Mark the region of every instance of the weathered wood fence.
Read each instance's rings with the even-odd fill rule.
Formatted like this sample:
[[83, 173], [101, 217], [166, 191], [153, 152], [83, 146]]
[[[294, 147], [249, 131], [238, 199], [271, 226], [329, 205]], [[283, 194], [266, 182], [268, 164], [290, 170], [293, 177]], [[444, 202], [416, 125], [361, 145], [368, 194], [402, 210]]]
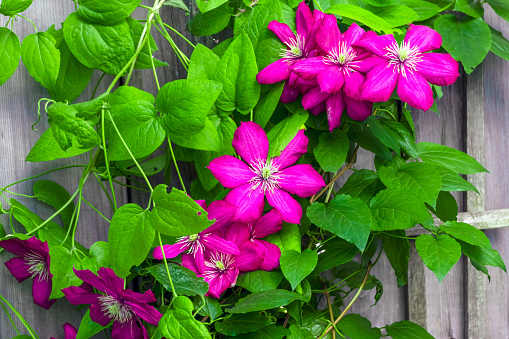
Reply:
[[[509, 264], [509, 228], [509, 201], [509, 139], [505, 136], [509, 130], [509, 63], [490, 53], [481, 67], [469, 76], [462, 74], [455, 85], [444, 88], [444, 97], [438, 104], [441, 116], [431, 112], [413, 111], [418, 140], [440, 143], [465, 151], [481, 162], [491, 173], [468, 176], [468, 180], [478, 188], [481, 194], [454, 194], [461, 211], [459, 219], [485, 230], [493, 245], [500, 253], [505, 262]], [[379, 303], [372, 308], [374, 291], [364, 292], [352, 308], [352, 312], [359, 313], [371, 320], [373, 326], [384, 326], [398, 320], [409, 319], [423, 326], [438, 339], [509, 339], [509, 280], [507, 274], [498, 269], [490, 269], [491, 282], [472, 267], [464, 256], [440, 284], [432, 272], [426, 268], [412, 244], [409, 266], [409, 285], [398, 289], [392, 268], [384, 257], [371, 272], [384, 284], [384, 293]], [[28, 163], [23, 160], [48, 125], [44, 120], [37, 125], [38, 131], [32, 131], [30, 127], [37, 118], [37, 101], [48, 93], [31, 78], [22, 64], [13, 77], [0, 88], [0, 187], [59, 166], [87, 163], [85, 157], [77, 157], [49, 163]], [[67, 321], [78, 327], [82, 314], [64, 300], [58, 302], [47, 312], [33, 304], [30, 282], [19, 284], [1, 264], [0, 269], [0, 293], [10, 301], [32, 325], [41, 338], [63, 337], [62, 325]], [[61, 21], [74, 10], [74, 2], [59, 0], [36, 1], [25, 14], [35, 22], [40, 30], [46, 30], [52, 23]], [[87, 247], [97, 240], [107, 240], [108, 224], [85, 204], [82, 208], [76, 239]], [[157, 71], [162, 84], [185, 76], [185, 71], [166, 42], [159, 36], [156, 40], [161, 49], [156, 57], [169, 63], [169, 67]], [[80, 169], [69, 169], [64, 172], [54, 172], [43, 178], [57, 181], [71, 192], [77, 188]], [[162, 17], [180, 32], [184, 32], [189, 17], [179, 10], [163, 8]], [[99, 208], [107, 206], [106, 198], [101, 194], [98, 183], [90, 180], [85, 189], [85, 198]], [[144, 202], [148, 198], [142, 194], [117, 186], [119, 205], [129, 202]], [[155, 93], [151, 71], [137, 71], [132, 81], [145, 90]], [[498, 18], [487, 7], [485, 21], [509, 37], [509, 24]], [[0, 339], [11, 338], [17, 335], [5, 314], [0, 312]], [[33, 33], [33, 27], [27, 22], [19, 20], [15, 24], [15, 31], [21, 39], [28, 34]], [[21, 197], [20, 201], [32, 208], [42, 217], [49, 217], [50, 210]], [[367, 152], [361, 152], [356, 168], [372, 167], [372, 159]], [[33, 182], [28, 181], [15, 187], [15, 192], [31, 195]], [[199, 40], [186, 34], [193, 41], [211, 46], [215, 43], [211, 38]], [[187, 184], [195, 173], [184, 166], [184, 179]], [[188, 55], [192, 54], [190, 47], [180, 42], [179, 47]], [[112, 77], [106, 77], [99, 89], [104, 91]], [[0, 259], [2, 263], [11, 258], [10, 254], [2, 253]], [[82, 95], [82, 101], [88, 100], [91, 94], [91, 89]], [[8, 226], [8, 216], [0, 216], [0, 222]], [[408, 230], [408, 235], [417, 235], [418, 230]], [[0, 25], [5, 25], [5, 18], [0, 18]], [[99, 74], [94, 74], [93, 81], [97, 81]], [[161, 176], [151, 180], [161, 182]], [[18, 328], [22, 328], [21, 322], [16, 321]]]

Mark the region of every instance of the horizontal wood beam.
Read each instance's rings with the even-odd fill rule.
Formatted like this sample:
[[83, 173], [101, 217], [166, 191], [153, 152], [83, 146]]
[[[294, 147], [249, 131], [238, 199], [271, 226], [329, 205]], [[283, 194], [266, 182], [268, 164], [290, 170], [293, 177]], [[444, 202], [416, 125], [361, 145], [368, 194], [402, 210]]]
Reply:
[[[499, 209], [501, 210], [496, 210], [473, 212], [465, 212], [459, 213], [457, 218], [458, 222], [462, 222], [467, 223], [481, 230], [502, 228], [505, 227], [509, 227], [509, 209]], [[415, 236], [428, 233], [425, 229], [420, 226], [417, 226], [407, 230], [407, 236]], [[435, 224], [436, 226], [444, 223], [437, 218], [435, 218]]]

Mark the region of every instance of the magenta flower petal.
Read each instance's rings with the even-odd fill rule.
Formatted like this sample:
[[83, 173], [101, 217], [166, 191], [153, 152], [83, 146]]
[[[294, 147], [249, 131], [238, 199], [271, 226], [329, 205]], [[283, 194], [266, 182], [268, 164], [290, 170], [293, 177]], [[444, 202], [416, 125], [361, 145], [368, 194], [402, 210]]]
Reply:
[[386, 65], [387, 64], [387, 60], [383, 58], [378, 57], [378, 56], [371, 55], [363, 59], [360, 59], [355, 65], [355, 70], [362, 73], [367, 73], [373, 69], [376, 66], [383, 63]]
[[205, 252], [203, 247], [202, 246], [198, 246], [192, 254], [192, 256], [198, 272], [203, 273], [205, 270]]
[[290, 67], [291, 63], [289, 63], [287, 59], [280, 59], [270, 64], [259, 72], [256, 77], [257, 81], [261, 84], [273, 84], [280, 81], [287, 80], [290, 76]]
[[346, 77], [345, 78], [344, 93], [348, 96], [354, 98], [358, 100], [361, 98], [360, 88], [364, 81], [365, 77], [361, 74], [358, 72], [352, 72]]
[[226, 254], [236, 255], [240, 253], [238, 246], [234, 242], [223, 239], [216, 235], [210, 234], [203, 238], [203, 243], [207, 250], [212, 251], [219, 251]]
[[7, 251], [17, 256], [22, 257], [26, 254], [30, 252], [30, 249], [25, 245], [25, 241], [28, 241], [29, 239], [25, 240], [21, 240], [16, 238], [11, 238], [13, 239], [9, 239], [0, 241], [0, 247], [4, 248]]
[[207, 210], [207, 205], [205, 200], [195, 200], [195, 201], [199, 206], [205, 210]]
[[[265, 161], [267, 158], [269, 146], [268, 140], [265, 131], [256, 123], [250, 121], [246, 122], [241, 122], [241, 126], [234, 132], [234, 136], [232, 144], [237, 153], [250, 165], [255, 165], [261, 160]], [[230, 172], [230, 179], [232, 176]]]
[[263, 238], [269, 235], [277, 232], [282, 229], [282, 222], [283, 222], [281, 213], [276, 209], [272, 209], [272, 210], [257, 220], [252, 224], [252, 234], [254, 238]]
[[275, 189], [272, 191], [267, 191], [267, 199], [268, 203], [279, 211], [282, 215], [283, 221], [295, 224], [299, 224], [302, 216], [302, 208], [298, 202], [288, 193], [281, 189]]
[[294, 72], [305, 79], [311, 79], [315, 78], [318, 74], [329, 66], [324, 61], [323, 57], [315, 57], [297, 61], [290, 67], [291, 71]]
[[346, 42], [350, 45], [352, 45], [360, 40], [364, 35], [366, 33], [364, 29], [363, 29], [355, 23], [353, 23], [342, 36], [342, 40]]
[[222, 278], [221, 276], [213, 277], [210, 281], [206, 281], [209, 283], [209, 290], [206, 295], [207, 296], [211, 296], [216, 298], [220, 298], [220, 295], [227, 289], [231, 286], [231, 281], [228, 279]]
[[268, 29], [272, 31], [283, 43], [288, 44], [292, 44], [292, 39], [295, 39], [295, 35], [288, 25], [283, 23], [280, 23], [276, 21], [271, 21], [268, 26]]
[[250, 241], [247, 241], [240, 246], [240, 254], [235, 257], [235, 266], [239, 268], [243, 272], [256, 271], [263, 262], [265, 254], [265, 248], [261, 247], [254, 242]]
[[175, 258], [176, 257], [190, 248], [190, 244], [187, 242], [178, 242], [172, 245], [164, 245], [163, 247], [164, 253], [164, 257], [163, 256], [162, 251], [160, 246], [155, 247], [153, 254], [153, 257], [158, 260], [163, 260], [163, 258], [171, 258]]
[[34, 300], [34, 303], [48, 310], [58, 299], [49, 299], [51, 294], [52, 286], [52, 281], [49, 279], [44, 279], [40, 277], [35, 277], [33, 282], [32, 291], [33, 296]]
[[368, 118], [372, 113], [373, 107], [373, 103], [368, 101], [361, 100], [357, 100], [346, 95], [345, 94], [344, 99], [346, 104], [348, 116], [353, 119], [358, 121], [362, 121]]
[[219, 231], [223, 231], [223, 230], [231, 221], [236, 212], [237, 208], [236, 206], [220, 199], [219, 201], [213, 201], [210, 205], [207, 210], [208, 214], [208, 218], [212, 220], [215, 219], [215, 223], [204, 231], [205, 232], [210, 233]]
[[118, 277], [112, 269], [101, 267], [98, 272], [98, 275], [96, 275], [89, 270], [80, 270], [74, 269], [74, 272], [79, 279], [90, 284], [102, 292], [106, 293], [111, 295], [118, 294], [124, 289], [124, 280]]
[[284, 190], [292, 194], [296, 194], [302, 198], [309, 197], [318, 192], [322, 188], [326, 186], [324, 180], [312, 166], [308, 164], [299, 164], [287, 168], [281, 171], [280, 177], [281, 175], [280, 187]]
[[76, 328], [72, 325], [68, 323], [65, 323], [63, 327], [64, 327], [65, 339], [76, 339], [77, 334], [78, 332]]
[[389, 100], [396, 86], [398, 79], [398, 73], [395, 68], [386, 62], [377, 66], [370, 72], [366, 76], [365, 81], [361, 87], [361, 99], [374, 102], [380, 102]]
[[280, 261], [281, 251], [278, 246], [263, 240], [254, 239], [254, 242], [259, 246], [265, 248], [265, 253], [264, 260], [260, 266], [259, 269], [266, 271], [270, 271], [279, 267]]
[[397, 47], [397, 43], [393, 35], [381, 35], [383, 36], [378, 36], [368, 39], [362, 39], [355, 43], [353, 47], [358, 47], [363, 49], [381, 58], [388, 59], [386, 55], [387, 51], [386, 47], [396, 45]]
[[259, 188], [253, 190], [250, 184], [245, 184], [238, 187], [229, 192], [225, 199], [228, 202], [237, 206], [238, 208], [233, 220], [234, 221], [248, 222], [258, 218], [262, 215], [264, 204], [264, 192]]
[[297, 34], [305, 38], [307, 43], [310, 40], [313, 27], [315, 19], [314, 20], [313, 14], [308, 6], [307, 6], [303, 0], [298, 6], [296, 13], [296, 28]]
[[449, 54], [437, 53], [425, 53], [420, 56], [420, 60], [417, 64], [416, 71], [426, 79], [430, 83], [441, 86], [453, 84], [459, 76], [458, 67], [458, 62], [452, 58]]
[[100, 304], [96, 303], [94, 303], [89, 307], [90, 313], [90, 318], [95, 322], [101, 325], [102, 326], [107, 326], [111, 321], [111, 320], [107, 314], [102, 310]]
[[95, 293], [90, 292], [86, 290], [81, 287], [72, 286], [62, 289], [62, 291], [70, 303], [74, 305], [87, 304], [93, 304], [98, 302], [99, 295]]
[[340, 126], [341, 122], [341, 116], [346, 106], [343, 96], [342, 92], [338, 92], [331, 96], [326, 102], [326, 106], [327, 118], [329, 126], [329, 131], [333, 131], [336, 128]]
[[237, 281], [238, 277], [238, 276], [240, 273], [239, 269], [237, 268], [233, 268], [235, 269], [228, 270], [225, 272], [225, 276], [228, 280], [230, 283], [230, 287], [234, 287]]
[[320, 26], [317, 31], [315, 38], [318, 45], [323, 51], [329, 51], [338, 47], [341, 41], [342, 35], [338, 27], [336, 16], [328, 14], [323, 19]]
[[189, 254], [184, 254], [181, 256], [182, 266], [192, 271], [197, 274], [201, 274], [203, 272], [199, 270], [195, 262], [193, 255]]
[[111, 335], [112, 339], [149, 339], [148, 335], [144, 327], [140, 328], [134, 319], [125, 323], [114, 322], [112, 329]]
[[288, 81], [284, 83], [284, 85], [282, 94], [280, 98], [281, 102], [284, 103], [289, 103], [295, 101], [298, 97], [300, 93], [300, 90], [296, 88], [291, 87]]
[[342, 67], [333, 66], [329, 66], [317, 75], [317, 80], [322, 91], [328, 93], [335, 93], [340, 91], [343, 86], [345, 79], [343, 75]]
[[30, 267], [24, 259], [20, 257], [15, 257], [5, 262], [5, 265], [10, 272], [17, 280], [20, 283], [27, 279], [28, 278], [32, 277], [32, 273], [28, 271]]
[[408, 44], [411, 47], [416, 47], [422, 53], [437, 49], [442, 45], [442, 38], [439, 33], [432, 29], [426, 26], [410, 24], [409, 28], [404, 39], [404, 43]]
[[236, 222], [231, 225], [228, 229], [225, 234], [225, 239], [234, 243], [238, 246], [240, 246], [247, 241], [249, 241], [251, 237], [251, 233], [249, 227], [247, 223]]
[[309, 111], [312, 115], [316, 116], [322, 113], [326, 110], [326, 105], [325, 101], [323, 102], [322, 102], [316, 106], [313, 107], [309, 109]]
[[418, 109], [427, 110], [432, 106], [434, 101], [433, 97], [433, 93], [430, 85], [424, 77], [417, 73], [412, 74], [407, 72], [407, 76], [400, 75], [398, 81], [398, 87], [397, 92], [401, 99], [403, 101]]
[[303, 128], [297, 132], [296, 136], [295, 136], [290, 142], [283, 150], [280, 155], [272, 159], [272, 164], [280, 170], [292, 165], [303, 155], [307, 152], [308, 143], [309, 139], [305, 136]]
[[331, 97], [331, 94], [327, 93], [321, 92], [320, 87], [316, 87], [311, 89], [303, 95], [302, 102], [303, 107], [307, 110], [317, 106]]
[[[162, 316], [162, 314], [153, 307], [148, 305], [147, 303], [155, 302], [156, 299], [152, 291], [148, 291], [144, 293], [144, 302], [140, 303], [139, 300], [140, 299], [139, 294], [130, 290], [124, 290], [123, 296], [126, 300], [126, 304], [142, 319], [155, 326], [157, 326]], [[145, 298], [148, 296], [152, 298], [149, 299]]]
[[[248, 182], [254, 175], [254, 174], [244, 162], [230, 155], [224, 155], [217, 158], [213, 159], [207, 167], [212, 173], [217, 180], [224, 186], [228, 188], [234, 188], [244, 184]], [[267, 147], [268, 150], [268, 144]]]

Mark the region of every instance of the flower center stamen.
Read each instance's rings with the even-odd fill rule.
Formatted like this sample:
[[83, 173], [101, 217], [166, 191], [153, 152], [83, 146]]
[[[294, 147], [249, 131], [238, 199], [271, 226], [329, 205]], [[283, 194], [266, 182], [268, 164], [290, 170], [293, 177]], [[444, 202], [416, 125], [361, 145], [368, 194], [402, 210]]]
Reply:
[[40, 280], [49, 280], [49, 273], [47, 267], [47, 262], [45, 258], [39, 254], [35, 253], [36, 252], [32, 252], [25, 255], [24, 258], [27, 262], [27, 265], [29, 265], [28, 272], [32, 274], [32, 278], [38, 276]]
[[345, 41], [342, 41], [337, 47], [332, 49], [324, 59], [324, 63], [331, 65], [341, 66], [350, 73], [356, 71], [353, 68], [358, 66], [354, 60], [357, 56], [357, 52]]
[[272, 164], [272, 159], [266, 161], [259, 159], [255, 164], [250, 166], [251, 171], [256, 175], [250, 180], [252, 190], [257, 190], [260, 186], [264, 193], [269, 190], [269, 191], [273, 191], [275, 188], [279, 188], [279, 182], [280, 178], [279, 173], [279, 167]]
[[281, 58], [286, 59], [288, 60], [286, 61], [292, 61], [300, 59], [306, 55], [304, 55], [305, 43], [305, 38], [297, 34], [295, 39], [293, 38], [289, 39], [289, 42], [285, 42], [285, 44], [289, 48], [285, 49], [281, 49], [282, 51], [280, 54]]
[[119, 322], [124, 323], [128, 321], [132, 318], [132, 314], [130, 308], [126, 305], [115, 298], [111, 296], [107, 295], [103, 295], [98, 298], [101, 306], [101, 311], [103, 311], [109, 318]]
[[416, 46], [412, 47], [411, 48], [410, 43], [403, 42], [399, 45], [395, 42], [389, 46], [384, 48], [388, 51], [385, 56], [389, 58], [389, 66], [394, 66], [393, 70], [395, 70], [399, 73], [401, 73], [404, 77], [408, 76], [406, 74], [407, 69], [412, 74], [416, 69], [417, 64], [422, 60], [421, 56], [422, 54]]
[[189, 236], [189, 240], [190, 242], [195, 241], [199, 238], [199, 234], [194, 234]]

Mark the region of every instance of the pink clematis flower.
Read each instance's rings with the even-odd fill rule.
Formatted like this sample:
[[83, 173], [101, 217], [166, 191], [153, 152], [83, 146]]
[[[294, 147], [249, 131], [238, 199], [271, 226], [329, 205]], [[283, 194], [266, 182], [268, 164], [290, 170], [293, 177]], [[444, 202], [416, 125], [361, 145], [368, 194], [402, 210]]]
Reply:
[[316, 78], [319, 87], [315, 87], [304, 94], [302, 103], [304, 108], [316, 114], [318, 105], [322, 102], [326, 102], [326, 109], [330, 132], [340, 126], [342, 113], [346, 106], [347, 113], [352, 119], [360, 121], [364, 120], [372, 114], [372, 102], [361, 100], [359, 89], [364, 80], [364, 73], [373, 67], [369, 53], [359, 53], [352, 45], [367, 36], [372, 36], [372, 32], [367, 33], [354, 22], [345, 33], [341, 34], [338, 27], [336, 18], [332, 15], [326, 15], [321, 24], [316, 34], [316, 42], [327, 55], [299, 61], [292, 65], [291, 70], [303, 78]]
[[[217, 234], [222, 232], [235, 214], [237, 208], [233, 205], [224, 201], [213, 201], [207, 209], [205, 200], [198, 200], [197, 203], [208, 212], [208, 218], [212, 220], [216, 219], [215, 223], [205, 230], [197, 234], [181, 237], [174, 245], [163, 245], [164, 253], [166, 258], [173, 258], [186, 251], [193, 255], [193, 257], [200, 271], [203, 271], [204, 259], [205, 250], [212, 251], [216, 250], [228, 254], [236, 255], [240, 253], [239, 249], [235, 243], [223, 239]], [[153, 253], [154, 259], [163, 260], [161, 247], [156, 247]]]
[[425, 53], [440, 48], [442, 41], [441, 35], [429, 27], [411, 24], [403, 41], [399, 46], [392, 35], [385, 35], [359, 41], [355, 45], [377, 56], [377, 65], [367, 74], [366, 79], [360, 90], [362, 99], [376, 102], [388, 100], [397, 85], [397, 92], [401, 100], [418, 109], [427, 110], [434, 104], [433, 95], [430, 83], [441, 86], [453, 84], [459, 76], [458, 69], [458, 64], [449, 54], [439, 53]]
[[81, 287], [70, 287], [61, 289], [71, 304], [75, 305], [84, 304], [91, 304], [90, 308], [90, 318], [104, 327], [113, 321], [113, 325], [111, 337], [114, 339], [149, 339], [148, 334], [142, 322], [144, 320], [157, 327], [162, 314], [153, 307], [147, 304], [157, 301], [154, 295], [150, 290], [142, 294], [134, 292], [128, 289], [124, 289], [124, 280], [120, 278], [110, 268], [100, 268], [97, 275], [88, 270], [73, 270], [77, 277], [98, 290], [103, 294], [89, 292]]
[[[65, 339], [76, 339], [78, 330], [72, 325], [68, 323], [65, 323], [63, 327], [64, 327]], [[51, 339], [57, 339], [53, 337], [52, 337]]]
[[233, 241], [238, 244], [241, 251], [241, 256], [249, 248], [255, 248], [253, 252], [262, 258], [260, 265], [255, 269], [270, 271], [278, 267], [281, 254], [280, 247], [261, 239], [282, 229], [282, 216], [276, 209], [272, 209], [271, 211], [255, 221], [245, 223], [235, 222], [227, 230], [225, 237]]
[[47, 242], [42, 242], [34, 236], [26, 240], [15, 238], [0, 241], [0, 247], [17, 256], [4, 263], [11, 273], [20, 283], [28, 278], [34, 278], [32, 291], [34, 303], [48, 310], [56, 301], [56, 299], [49, 299], [52, 289], [52, 276], [49, 270], [50, 264], [49, 248]]
[[245, 162], [229, 155], [224, 155], [211, 161], [208, 167], [223, 186], [232, 189], [224, 200], [239, 207], [232, 221], [249, 222], [257, 219], [262, 216], [264, 205], [264, 197], [267, 196], [268, 203], [280, 212], [284, 221], [299, 224], [302, 216], [302, 209], [300, 205], [290, 194], [296, 194], [301, 197], [309, 197], [325, 186], [324, 180], [312, 166], [308, 164], [293, 165], [301, 156], [307, 152], [308, 139], [301, 129], [297, 134], [278, 156], [268, 160], [269, 143], [266, 133], [260, 126], [253, 122], [242, 122], [240, 127], [234, 132], [233, 146], [236, 151]]
[[295, 101], [300, 93], [301, 89], [297, 81], [298, 77], [290, 71], [290, 66], [296, 61], [316, 56], [320, 52], [317, 48], [314, 38], [314, 34], [320, 22], [324, 15], [324, 13], [316, 10], [312, 13], [309, 7], [302, 1], [297, 8], [296, 17], [296, 35], [287, 24], [281, 23], [274, 21], [270, 22], [268, 27], [287, 47], [281, 54], [281, 58], [266, 67], [258, 73], [257, 79], [260, 84], [271, 84], [285, 80], [281, 101], [287, 103]]

